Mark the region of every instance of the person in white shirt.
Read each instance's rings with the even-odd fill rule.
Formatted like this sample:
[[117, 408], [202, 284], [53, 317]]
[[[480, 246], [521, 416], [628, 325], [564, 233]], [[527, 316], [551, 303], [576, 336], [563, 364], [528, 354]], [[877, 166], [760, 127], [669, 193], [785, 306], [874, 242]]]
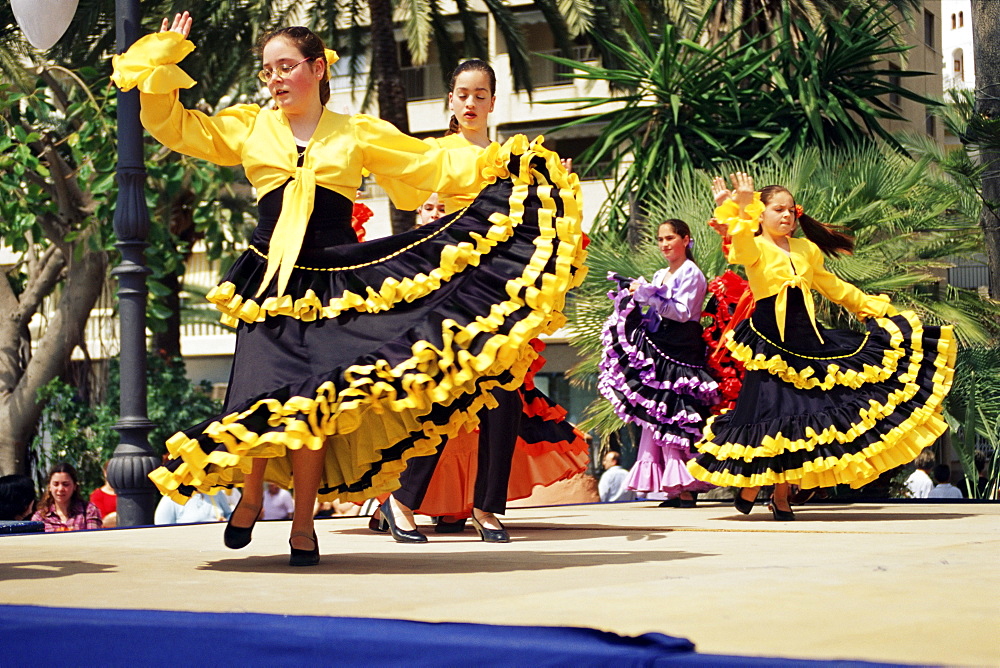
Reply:
[[160, 500], [154, 514], [154, 525], [165, 525], [225, 521], [232, 514], [232, 507], [225, 491], [221, 490], [211, 495], [206, 495], [199, 492], [194, 493], [183, 506], [164, 495]]
[[611, 450], [605, 455], [602, 463], [605, 469], [599, 481], [599, 494], [601, 502], [631, 501], [635, 499], [635, 493], [627, 487], [629, 471], [620, 465], [621, 457], [619, 452]]
[[951, 475], [951, 468], [946, 464], [939, 464], [934, 469], [934, 478], [937, 484], [929, 493], [928, 498], [941, 499], [959, 499], [964, 498], [961, 490], [950, 483]]
[[293, 497], [290, 492], [274, 483], [268, 482], [265, 487], [265, 493], [263, 499], [263, 514], [261, 519], [266, 520], [281, 520], [291, 518], [294, 512], [294, 502]]
[[908, 477], [904, 484], [908, 493], [908, 498], [927, 498], [934, 486], [929, 473], [934, 466], [935, 458], [933, 451], [929, 448], [925, 448], [917, 457], [915, 461], [916, 470]]

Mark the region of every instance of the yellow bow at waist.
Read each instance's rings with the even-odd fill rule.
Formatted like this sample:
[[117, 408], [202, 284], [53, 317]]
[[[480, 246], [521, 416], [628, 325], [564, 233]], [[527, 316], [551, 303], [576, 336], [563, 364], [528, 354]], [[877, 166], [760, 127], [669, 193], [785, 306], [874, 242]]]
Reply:
[[809, 283], [801, 275], [796, 275], [783, 283], [776, 297], [775, 308], [775, 314], [780, 338], [784, 343], [785, 323], [787, 308], [787, 295], [789, 289], [797, 288], [802, 290], [804, 303], [811, 323], [819, 341], [823, 344], [823, 339], [816, 324], [814, 303], [811, 295]]
[[264, 292], [277, 272], [277, 296], [283, 295], [302, 245], [305, 231], [314, 208], [316, 183], [316, 176], [314, 170], [304, 167], [297, 167], [293, 179], [286, 185], [282, 199], [282, 209], [270, 239], [265, 275], [256, 294], [259, 298]]

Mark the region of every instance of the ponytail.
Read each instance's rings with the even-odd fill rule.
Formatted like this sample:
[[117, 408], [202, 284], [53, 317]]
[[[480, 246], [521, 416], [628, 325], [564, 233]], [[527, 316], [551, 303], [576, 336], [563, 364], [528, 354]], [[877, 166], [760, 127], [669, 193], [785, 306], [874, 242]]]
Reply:
[[[834, 257], [840, 254], [852, 254], [854, 247], [854, 242], [852, 237], [837, 227], [823, 223], [804, 213], [797, 213], [802, 209], [796, 205], [796, 221], [800, 226], [805, 236], [818, 247], [828, 256]], [[761, 202], [766, 206], [772, 197], [778, 193], [786, 193], [795, 198], [787, 188], [777, 185], [770, 185], [761, 189], [760, 196]]]
[[806, 237], [815, 244], [828, 256], [835, 257], [839, 254], [852, 254], [854, 249], [854, 242], [852, 237], [831, 225], [823, 223], [806, 214], [802, 214], [797, 219]]

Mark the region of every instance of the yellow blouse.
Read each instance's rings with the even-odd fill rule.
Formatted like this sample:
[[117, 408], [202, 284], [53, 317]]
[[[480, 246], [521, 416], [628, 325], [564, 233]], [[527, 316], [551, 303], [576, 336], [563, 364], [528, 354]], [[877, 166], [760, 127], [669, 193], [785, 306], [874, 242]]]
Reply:
[[[414, 210], [419, 208], [433, 192], [438, 192], [440, 201], [444, 203], [446, 214], [465, 208], [472, 202], [488, 181], [484, 173], [472, 189], [427, 191], [414, 188], [394, 178], [376, 175], [376, 181], [386, 192], [396, 207], [402, 210]], [[427, 138], [422, 141], [433, 149], [447, 149], [464, 148], [481, 152], [499, 149], [499, 145], [494, 142], [486, 149], [469, 142], [460, 132], [440, 138]]]
[[242, 165], [259, 198], [290, 181], [283, 194], [282, 209], [271, 239], [267, 271], [259, 289], [263, 292], [277, 272], [278, 294], [282, 294], [292, 271], [313, 206], [316, 186], [326, 187], [354, 202], [364, 169], [414, 187], [432, 192], [474, 192], [481, 182], [480, 171], [497, 152], [468, 149], [452, 150], [435, 146], [402, 133], [386, 121], [363, 115], [346, 116], [324, 109], [319, 125], [306, 147], [302, 167], [297, 166], [298, 156], [290, 124], [281, 110], [241, 104], [221, 110], [213, 116], [181, 106], [177, 90], [196, 84], [177, 64], [196, 47], [176, 31], [148, 34], [135, 42], [126, 53], [114, 56], [112, 80], [124, 91], [137, 87], [140, 93], [142, 123], [154, 138], [173, 150], [222, 165]]
[[843, 306], [860, 317], [885, 316], [892, 306], [887, 295], [869, 295], [825, 269], [823, 254], [817, 245], [805, 238], [790, 237], [788, 253], [756, 233], [765, 206], [757, 199], [745, 208], [742, 217], [736, 203], [729, 199], [715, 210], [715, 218], [728, 226], [731, 242], [728, 254], [729, 263], [745, 265], [749, 285], [756, 301], [776, 295], [775, 313], [780, 335], [783, 341], [787, 306], [787, 291], [794, 288], [802, 290], [806, 308], [818, 337], [811, 289], [815, 289], [828, 299]]

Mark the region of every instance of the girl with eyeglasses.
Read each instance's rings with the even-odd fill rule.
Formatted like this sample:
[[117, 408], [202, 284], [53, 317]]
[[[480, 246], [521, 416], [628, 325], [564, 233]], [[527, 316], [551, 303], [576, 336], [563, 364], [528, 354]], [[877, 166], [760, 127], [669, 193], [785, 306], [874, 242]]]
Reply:
[[[294, 490], [296, 507], [290, 533], [290, 565], [305, 566], [320, 562], [312, 514], [315, 499], [361, 500], [394, 490], [409, 458], [433, 453], [441, 440], [472, 424], [491, 389], [522, 379], [534, 357], [526, 343], [539, 333], [559, 326], [564, 293], [580, 281], [582, 261], [578, 183], [559, 171], [559, 161], [521, 137], [487, 151], [435, 148], [399, 132], [391, 124], [368, 116], [337, 114], [327, 110], [329, 66], [337, 57], [306, 27], [283, 28], [260, 40], [261, 80], [265, 81], [274, 106], [236, 105], [210, 116], [180, 105], [177, 90], [195, 85], [177, 64], [195, 47], [188, 39], [193, 21], [186, 11], [115, 58], [113, 80], [124, 90], [139, 88], [144, 126], [160, 143], [180, 152], [224, 165], [242, 165], [258, 196], [259, 221], [248, 248], [208, 297], [238, 334], [224, 413], [172, 437], [167, 444], [171, 460], [150, 475], [161, 491], [182, 502], [194, 492], [243, 485], [243, 495], [224, 532], [224, 543], [235, 550], [248, 544], [262, 501], [264, 480]], [[359, 243], [351, 224], [352, 205], [364, 170], [442, 195], [485, 191], [467, 211], [446, 228], [431, 226], [386, 239]], [[543, 213], [535, 195], [539, 181], [555, 183], [554, 198]], [[542, 256], [564, 258], [558, 266], [541, 261]]]

